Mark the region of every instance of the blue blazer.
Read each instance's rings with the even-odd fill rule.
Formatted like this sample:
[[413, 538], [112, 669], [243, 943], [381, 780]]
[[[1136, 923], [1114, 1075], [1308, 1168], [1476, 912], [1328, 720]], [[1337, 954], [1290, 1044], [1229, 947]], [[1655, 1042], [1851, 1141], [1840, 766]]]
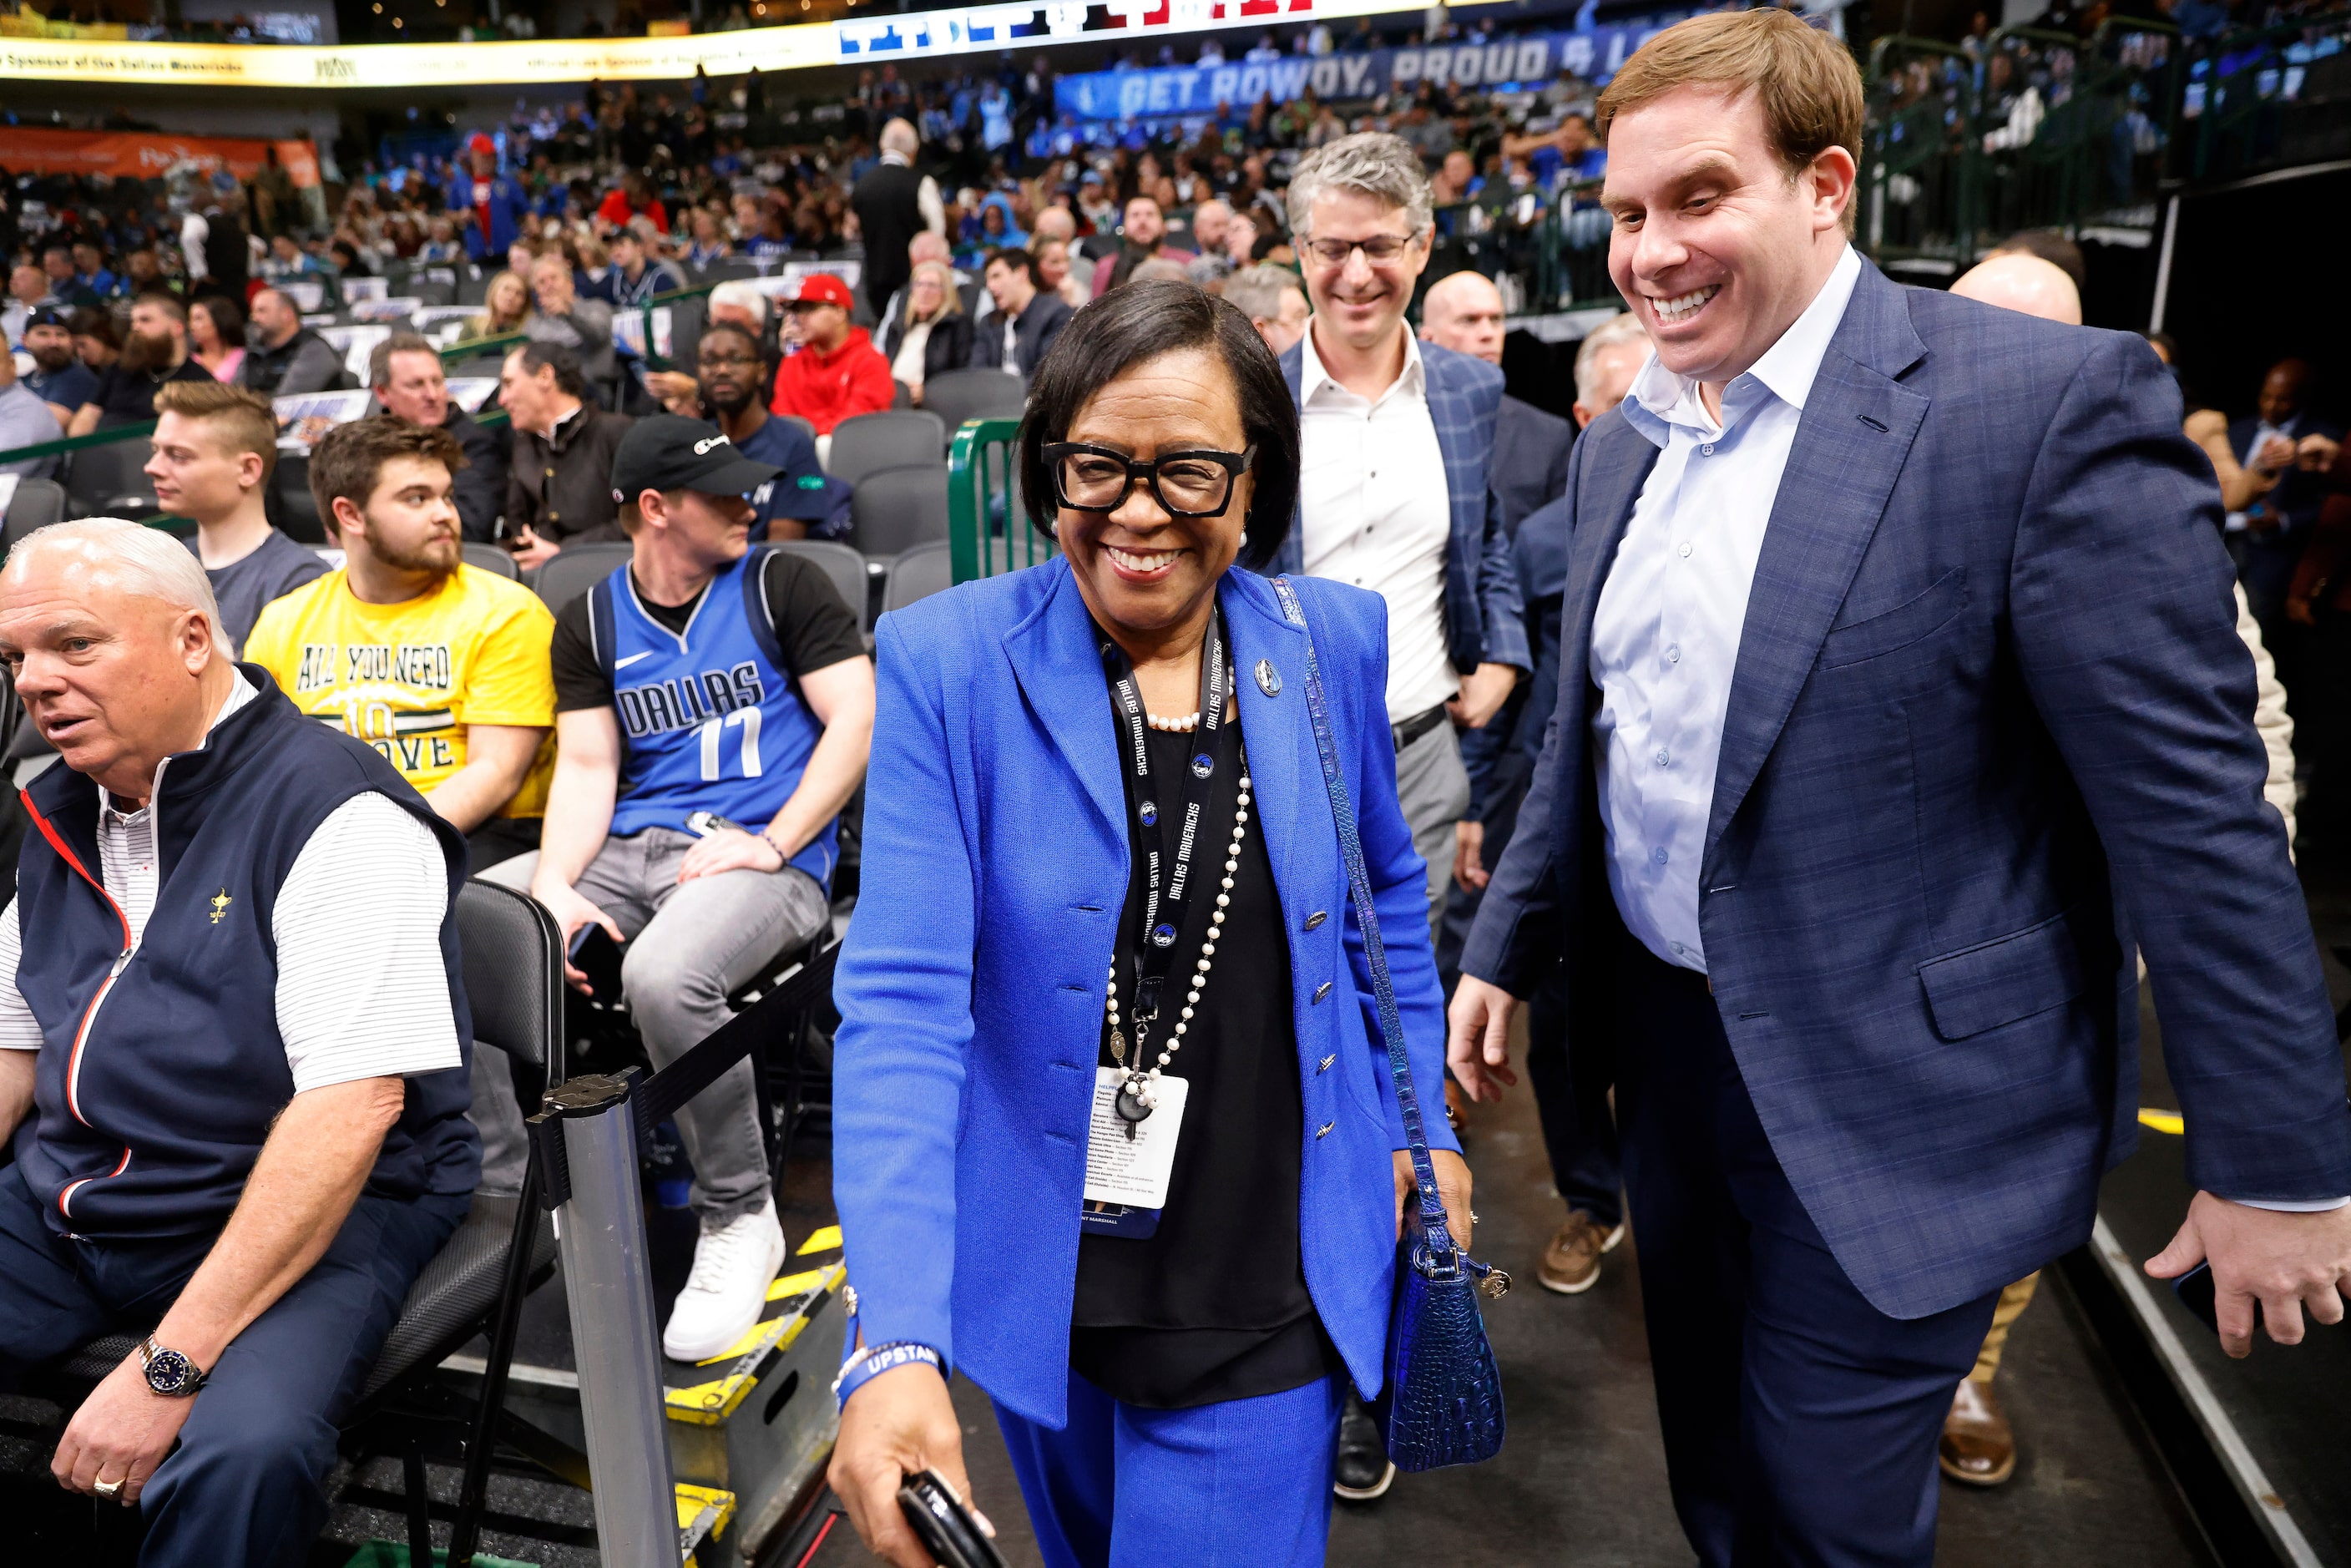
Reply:
[[[2089, 1238], [2101, 1175], [2134, 1146], [2137, 1060], [2135, 945], [2152, 972], [2193, 1185], [2230, 1198], [2320, 1199], [2351, 1194], [2351, 1124], [2327, 993], [2281, 819], [2264, 804], [2252, 663], [2239, 636], [2211, 467], [2182, 434], [2179, 394], [2137, 336], [2071, 328], [1889, 281], [1866, 265], [1804, 409], [1761, 550], [1735, 666], [1700, 875], [1700, 921], [1717, 1008], [1773, 1150], [1847, 1275], [1881, 1311], [1913, 1319], [1994, 1291]], [[1515, 836], [1489, 889], [1461, 967], [1523, 996], [1535, 962], [1566, 952], [1573, 987], [1600, 988], [1622, 930], [1608, 888], [1589, 737], [1593, 610], [1656, 450], [1615, 412], [1593, 422], [1575, 448], [1557, 714]]]
[[[909, 1340], [934, 1345], [1007, 1406], [1048, 1426], [1063, 1424], [1086, 1141], [1110, 962], [1132, 870], [1116, 735], [1090, 618], [1064, 559], [965, 585], [883, 618], [876, 630], [879, 695], [862, 839], [863, 892], [839, 969], [833, 1121], [836, 1199], [868, 1344]], [[1380, 1386], [1395, 1241], [1391, 1151], [1405, 1144], [1304, 697], [1304, 636], [1284, 618], [1268, 581], [1237, 570], [1221, 583], [1256, 801], [1287, 928], [1303, 1119], [1300, 1214], [1304, 1277], [1320, 1316], [1362, 1390]], [[1375, 594], [1317, 579], [1296, 583], [1313, 635], [1421, 1095], [1434, 1105], [1443, 1068], [1444, 1011], [1427, 936], [1424, 867], [1397, 804], [1386, 713], [1384, 605]], [[1458, 1148], [1438, 1115], [1427, 1128], [1433, 1145]], [[1279, 676], [1274, 695], [1253, 675], [1261, 660]]]
[[[1448, 656], [1458, 673], [1468, 674], [1486, 662], [1531, 669], [1510, 537], [1489, 487], [1504, 379], [1500, 370], [1480, 360], [1422, 342], [1427, 403], [1443, 458], [1449, 495], [1451, 528], [1447, 549], [1444, 608]], [[1296, 518], [1270, 570], [1298, 578], [1303, 575], [1301, 530]], [[1303, 338], [1280, 359], [1295, 407], [1301, 402]]]

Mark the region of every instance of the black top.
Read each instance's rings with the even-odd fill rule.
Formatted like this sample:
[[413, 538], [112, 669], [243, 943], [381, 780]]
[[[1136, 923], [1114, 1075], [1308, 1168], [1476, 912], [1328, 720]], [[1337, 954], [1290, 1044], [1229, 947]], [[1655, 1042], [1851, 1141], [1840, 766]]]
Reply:
[[153, 399], [157, 387], [168, 381], [211, 382], [216, 378], [191, 357], [167, 373], [133, 370], [119, 361], [102, 374], [94, 401], [101, 409], [99, 429], [156, 419]]
[[[1071, 1353], [1072, 1368], [1114, 1397], [1143, 1407], [1180, 1408], [1288, 1391], [1328, 1375], [1341, 1364], [1318, 1320], [1301, 1270], [1299, 1214], [1303, 1108], [1293, 1021], [1288, 946], [1259, 812], [1253, 803], [1226, 922], [1201, 1001], [1165, 1075], [1188, 1080], [1188, 1094], [1165, 1207], [1155, 1235], [1142, 1240], [1089, 1234], [1081, 1239]], [[1238, 769], [1228, 769], [1216, 783], [1195, 857], [1196, 874], [1221, 879], [1231, 836]], [[1168, 970], [1167, 994], [1147, 1049], [1152, 1060], [1164, 1049], [1198, 964], [1199, 935], [1187, 927]], [[1131, 1019], [1144, 874], [1133, 874], [1117, 942], [1122, 1017]], [[1184, 779], [1193, 737], [1153, 729], [1147, 738], [1155, 778]], [[1165, 856], [1173, 860], [1182, 812], [1160, 812]], [[1114, 1065], [1103, 1028], [1099, 1062]]]
[[[807, 557], [782, 550], [769, 550], [765, 563], [764, 595], [788, 674], [795, 678], [865, 653], [858, 619], [843, 602], [823, 569]], [[550, 654], [559, 713], [612, 706], [614, 690], [593, 650], [590, 627], [590, 595], [581, 592], [559, 611]], [[703, 594], [677, 606], [657, 605], [640, 592], [638, 599], [653, 619], [674, 632], [684, 631]]]

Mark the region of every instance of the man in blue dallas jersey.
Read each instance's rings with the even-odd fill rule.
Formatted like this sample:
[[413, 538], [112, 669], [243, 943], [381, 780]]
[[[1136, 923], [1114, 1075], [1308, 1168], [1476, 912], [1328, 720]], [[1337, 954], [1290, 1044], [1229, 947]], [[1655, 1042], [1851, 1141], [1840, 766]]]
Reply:
[[[615, 451], [612, 483], [633, 559], [559, 612], [553, 648], [559, 753], [531, 892], [571, 935], [591, 922], [623, 942], [622, 988], [655, 1066], [664, 1066], [728, 1019], [726, 998], [778, 954], [808, 940], [827, 924], [839, 812], [865, 773], [874, 710], [874, 680], [857, 617], [817, 565], [798, 554], [748, 547], [749, 493], [779, 471], [747, 459], [711, 424], [664, 414], [638, 421]], [[677, 1360], [719, 1356], [755, 1324], [783, 1252], [747, 1061], [694, 1100], [677, 1118], [693, 1169], [700, 1233], [694, 1269], [666, 1325], [664, 1350]]]

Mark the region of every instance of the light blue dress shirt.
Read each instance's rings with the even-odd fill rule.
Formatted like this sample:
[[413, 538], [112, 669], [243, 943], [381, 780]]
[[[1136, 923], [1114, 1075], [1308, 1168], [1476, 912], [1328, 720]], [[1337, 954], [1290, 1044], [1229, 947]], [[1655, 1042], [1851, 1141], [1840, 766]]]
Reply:
[[1848, 246], [1811, 304], [1751, 369], [1726, 384], [1719, 423], [1705, 411], [1697, 382], [1667, 371], [1652, 353], [1621, 406], [1629, 423], [1662, 451], [1646, 481], [1595, 609], [1589, 667], [1603, 696], [1592, 727], [1612, 894], [1631, 933], [1662, 960], [1704, 973], [1698, 878], [1723, 730], [1755, 567], [1805, 401], [1860, 275], [1860, 258]]

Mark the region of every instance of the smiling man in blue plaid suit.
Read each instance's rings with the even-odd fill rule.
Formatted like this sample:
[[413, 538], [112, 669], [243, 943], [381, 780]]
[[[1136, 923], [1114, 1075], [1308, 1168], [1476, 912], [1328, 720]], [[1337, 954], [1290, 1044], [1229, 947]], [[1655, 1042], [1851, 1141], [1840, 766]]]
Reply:
[[1933, 1557], [1939, 1428], [2006, 1284], [2090, 1239], [2101, 1175], [2132, 1150], [2137, 1090], [2137, 950], [2152, 976], [2195, 1195], [2181, 1230], [2147, 1270], [2168, 1279], [2210, 1259], [2225, 1349], [2248, 1352], [2255, 1301], [2274, 1341], [2343, 1319], [2351, 1277], [2351, 1125], [2326, 988], [2254, 725], [2255, 667], [2239, 637], [2212, 468], [2180, 434], [2180, 398], [2140, 338], [2053, 323], [1886, 279], [1847, 240], [1865, 99], [1852, 56], [1784, 11], [1696, 16], [1651, 38], [1603, 92], [1612, 272], [1654, 347], [1622, 405], [1589, 426], [1573, 455], [1557, 709], [1516, 832], [1489, 886], [1452, 1008], [1451, 1070], [1483, 1098], [1506, 1082], [1511, 996], [1565, 957], [1571, 1030], [1607, 1030], [1654, 1375], [1677, 1511], [1703, 1564], [1925, 1565]]
[[[1457, 823], [1468, 809], [1470, 789], [1456, 728], [1484, 727], [1531, 664], [1510, 540], [1491, 503], [1488, 478], [1504, 377], [1496, 366], [1416, 340], [1404, 319], [1416, 279], [1427, 263], [1433, 228], [1429, 185], [1416, 154], [1399, 137], [1366, 132], [1336, 140], [1301, 160], [1289, 186], [1290, 216], [1313, 312], [1307, 333], [1280, 360], [1301, 415], [1301, 465], [1298, 517], [1274, 570], [1335, 578], [1381, 593], [1387, 602], [1387, 706], [1396, 758], [1398, 798], [1427, 870], [1432, 927], [1441, 910]], [[1394, 1477], [1370, 1421], [1352, 1400], [1342, 1430], [1336, 1490], [1356, 1500], [1381, 1495]]]

